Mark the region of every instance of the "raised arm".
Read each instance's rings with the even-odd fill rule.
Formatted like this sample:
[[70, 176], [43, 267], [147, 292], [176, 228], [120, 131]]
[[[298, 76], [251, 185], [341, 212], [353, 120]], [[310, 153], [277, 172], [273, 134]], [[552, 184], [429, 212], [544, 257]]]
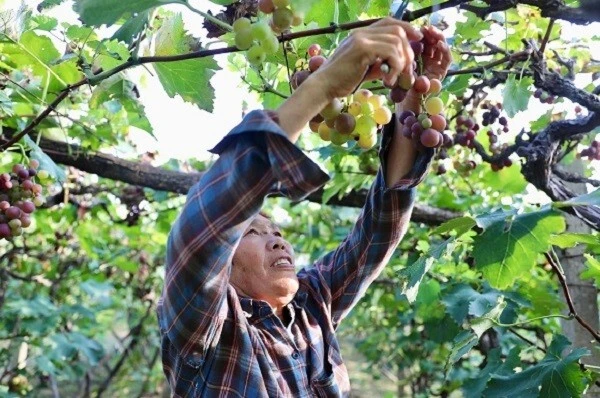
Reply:
[[280, 190], [297, 201], [325, 183], [327, 176], [292, 143], [296, 139], [297, 131], [313, 116], [309, 113], [291, 112], [287, 109], [313, 109], [326, 102], [321, 86], [310, 79], [282, 106], [279, 118], [286, 117], [285, 131], [271, 117], [277, 120], [277, 114], [260, 111], [253, 111], [215, 147], [214, 151], [221, 155], [216, 162], [189, 191], [183, 211], [174, 224], [168, 240], [165, 282], [158, 313], [161, 330], [187, 362], [196, 364], [203, 358], [207, 348], [217, 341], [227, 309], [225, 299], [231, 268], [231, 259], [243, 232], [252, 218], [258, 213], [267, 194]]
[[[378, 276], [388, 262], [398, 244], [405, 233], [411, 216], [416, 184], [421, 182], [435, 152], [431, 147], [421, 152], [416, 151], [410, 139], [403, 136], [396, 116], [406, 109], [417, 113], [421, 111], [421, 96], [410, 89], [405, 100], [396, 106], [396, 114], [390, 124], [384, 130], [380, 153], [381, 167], [369, 192], [366, 202], [356, 223], [350, 233], [338, 248], [315, 263], [314, 267], [306, 270], [300, 275], [308, 282], [308, 286], [321, 294], [329, 305], [333, 324], [337, 326], [359, 300], [373, 280]], [[443, 79], [451, 63], [451, 56], [442, 34], [433, 27], [425, 27], [422, 31], [426, 39], [434, 38], [438, 41], [429, 40], [423, 57], [424, 73], [430, 78]]]

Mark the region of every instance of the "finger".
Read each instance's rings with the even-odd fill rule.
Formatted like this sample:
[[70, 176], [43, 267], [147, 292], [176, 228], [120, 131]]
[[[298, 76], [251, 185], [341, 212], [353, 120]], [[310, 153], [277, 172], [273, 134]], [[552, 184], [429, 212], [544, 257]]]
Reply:
[[390, 71], [384, 78], [385, 81], [389, 83], [395, 83], [395, 80], [400, 73], [406, 66], [406, 57], [398, 51], [398, 47], [394, 44], [381, 41], [375, 41], [370, 44], [371, 50], [375, 56], [384, 60], [390, 66]]
[[401, 50], [406, 60], [405, 68], [401, 71], [404, 73], [412, 73], [413, 69], [413, 64], [415, 56], [411, 46], [409, 42], [405, 40], [406, 41], [402, 41], [402, 46]]
[[377, 22], [370, 27], [393, 26], [397, 26], [404, 30], [406, 37], [410, 40], [420, 40], [423, 38], [423, 34], [417, 29], [413, 27], [410, 23], [403, 21], [398, 20], [391, 17], [386, 17]]

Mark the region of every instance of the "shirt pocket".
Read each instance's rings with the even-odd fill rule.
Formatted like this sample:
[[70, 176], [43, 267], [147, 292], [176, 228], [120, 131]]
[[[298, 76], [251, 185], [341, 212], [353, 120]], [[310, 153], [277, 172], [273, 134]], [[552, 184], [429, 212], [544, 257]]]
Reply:
[[312, 389], [316, 397], [322, 398], [337, 397], [342, 397], [339, 387], [336, 382], [334, 374], [333, 373], [326, 377], [312, 381]]

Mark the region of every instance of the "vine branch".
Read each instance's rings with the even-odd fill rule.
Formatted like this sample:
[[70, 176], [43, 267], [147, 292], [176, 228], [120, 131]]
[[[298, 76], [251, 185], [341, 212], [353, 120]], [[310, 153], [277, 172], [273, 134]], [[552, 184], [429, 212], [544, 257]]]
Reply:
[[596, 341], [600, 342], [600, 333], [592, 328], [585, 320], [578, 315], [576, 310], [567, 284], [566, 279], [557, 262], [550, 253], [545, 253], [546, 258], [553, 270], [556, 274], [562, 287], [565, 298], [570, 312], [570, 316], [576, 319], [578, 323], [588, 331], [596, 340]]

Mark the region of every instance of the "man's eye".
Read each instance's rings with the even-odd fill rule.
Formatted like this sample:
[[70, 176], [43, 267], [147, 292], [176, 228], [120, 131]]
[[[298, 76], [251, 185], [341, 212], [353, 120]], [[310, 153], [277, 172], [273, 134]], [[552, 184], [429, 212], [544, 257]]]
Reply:
[[250, 229], [246, 234], [247, 235], [254, 234], [258, 235], [258, 231], [254, 229]]
[[275, 234], [274, 235], [278, 237], [282, 237], [282, 236], [281, 232], [277, 231], [273, 233]]

